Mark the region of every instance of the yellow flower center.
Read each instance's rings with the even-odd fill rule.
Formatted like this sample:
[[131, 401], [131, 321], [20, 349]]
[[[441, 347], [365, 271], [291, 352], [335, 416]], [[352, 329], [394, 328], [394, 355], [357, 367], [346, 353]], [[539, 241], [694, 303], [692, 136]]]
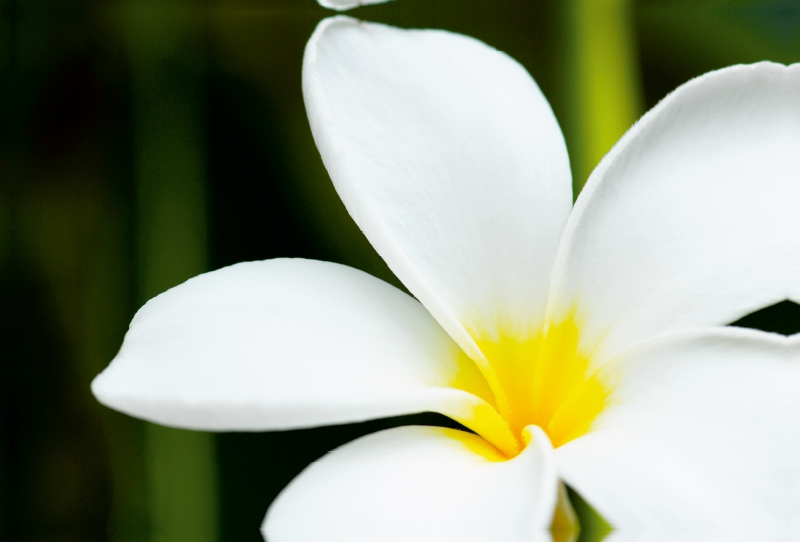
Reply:
[[[590, 356], [579, 351], [580, 328], [573, 313], [566, 319], [548, 326], [547, 331], [523, 340], [503, 336], [496, 340], [476, 340], [488, 363], [479, 367], [491, 391], [488, 398], [486, 392], [479, 394], [495, 408], [477, 408], [469, 419], [459, 420], [482, 436], [509, 457], [513, 457], [525, 447], [523, 431], [526, 426], [537, 425], [547, 433], [554, 447], [560, 446], [586, 433], [607, 402], [610, 390], [591, 370]], [[477, 387], [463, 380], [452, 383], [457, 387], [473, 391]]]

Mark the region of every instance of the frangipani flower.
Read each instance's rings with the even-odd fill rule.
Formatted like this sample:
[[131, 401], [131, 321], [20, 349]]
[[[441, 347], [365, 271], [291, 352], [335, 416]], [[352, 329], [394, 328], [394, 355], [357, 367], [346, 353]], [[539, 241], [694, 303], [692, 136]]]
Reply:
[[303, 72], [305, 97], [313, 134], [338, 193], [364, 233], [417, 300], [364, 273], [335, 263], [284, 259], [244, 263], [196, 277], [148, 302], [136, 316], [115, 360], [92, 384], [96, 397], [108, 406], [157, 423], [206, 430], [265, 430], [316, 426], [427, 411], [442, 412], [476, 432], [410, 427], [388, 430], [350, 443], [310, 466], [282, 493], [268, 513], [263, 530], [271, 542], [318, 540], [533, 540], [551, 522], [561, 479], [582, 494], [612, 525], [629, 528], [784, 530], [800, 513], [800, 340], [748, 330], [718, 327], [775, 301], [800, 297], [800, 67], [764, 63], [715, 71], [682, 86], [642, 118], [600, 163], [571, 211], [570, 171], [564, 142], [549, 105], [525, 70], [507, 56], [471, 38], [440, 31], [399, 29], [337, 17], [321, 22], [307, 46]]

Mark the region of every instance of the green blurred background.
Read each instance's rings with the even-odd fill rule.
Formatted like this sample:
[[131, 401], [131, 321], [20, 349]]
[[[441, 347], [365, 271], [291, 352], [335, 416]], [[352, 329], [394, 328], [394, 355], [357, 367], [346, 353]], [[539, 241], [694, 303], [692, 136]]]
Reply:
[[[330, 428], [262, 434], [210, 434], [164, 429], [102, 408], [89, 393], [89, 382], [116, 353], [132, 315], [147, 299], [198, 273], [245, 260], [292, 256], [332, 260], [356, 267], [398, 284], [339, 203], [312, 141], [301, 96], [300, 69], [304, 44], [318, 21], [330, 13], [307, 0], [0, 0], [0, 395], [0, 541], [258, 542], [260, 521], [273, 497], [306, 465], [336, 446], [363, 434], [402, 423], [448, 423], [433, 414]], [[793, 0], [400, 0], [354, 11], [357, 17], [410, 27], [435, 27], [470, 34], [512, 55], [531, 72], [551, 102], [567, 138], [577, 191], [595, 164], [635, 119], [683, 81], [715, 68], [767, 59], [787, 63], [800, 60], [800, 2]], [[766, 316], [776, 330], [800, 330], [795, 306], [781, 305]]]

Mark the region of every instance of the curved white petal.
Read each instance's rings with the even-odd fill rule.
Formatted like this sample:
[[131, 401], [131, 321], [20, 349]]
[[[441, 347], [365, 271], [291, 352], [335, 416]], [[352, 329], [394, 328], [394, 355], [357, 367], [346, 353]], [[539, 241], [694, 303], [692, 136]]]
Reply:
[[318, 2], [321, 6], [339, 11], [342, 11], [365, 5], [382, 3], [390, 0], [318, 0]]
[[363, 437], [334, 451], [306, 469], [276, 499], [267, 513], [262, 531], [269, 542], [343, 541], [352, 542], [397, 542], [420, 541], [453, 542], [528, 542], [549, 541], [548, 528], [555, 508], [558, 485], [549, 441], [541, 430], [532, 427], [533, 442], [513, 460], [500, 461], [479, 436], [450, 429], [427, 427], [401, 427]]
[[297, 259], [280, 259], [239, 264], [193, 278], [148, 302], [134, 317], [119, 354], [91, 386], [101, 403], [134, 416], [172, 426], [210, 430], [255, 430], [298, 427], [347, 422], [431, 410], [462, 418], [484, 401], [470, 393], [451, 388], [455, 377], [461, 383], [473, 380], [475, 394], [482, 394], [481, 379], [475, 366], [459, 353], [458, 347], [416, 300], [366, 273], [334, 263]]
[[525, 336], [542, 323], [548, 284], [557, 243], [571, 207], [570, 171], [563, 138], [549, 105], [528, 73], [511, 58], [472, 38], [437, 30], [405, 30], [338, 17], [321, 22], [306, 48], [303, 71], [303, 88], [312, 131], [328, 171], [351, 215], [395, 273], [471, 357], [483, 359], [471, 337], [493, 338], [500, 332]]
[[640, 120], [599, 165], [576, 203], [557, 260], [550, 308], [556, 320], [575, 307], [583, 314], [585, 348], [595, 348], [599, 340], [608, 356], [656, 334], [709, 325], [727, 324], [750, 312], [784, 299], [800, 300], [800, 78], [800, 67], [762, 63], [749, 66], [736, 66], [707, 74], [680, 87]]
[[653, 340], [626, 353], [603, 369], [604, 376], [614, 389], [608, 405], [587, 434], [555, 450], [560, 476], [589, 502], [615, 527], [661, 533], [748, 532], [763, 540], [776, 533], [800, 532], [800, 341], [800, 337], [791, 338], [738, 328], [724, 328], [686, 332]]

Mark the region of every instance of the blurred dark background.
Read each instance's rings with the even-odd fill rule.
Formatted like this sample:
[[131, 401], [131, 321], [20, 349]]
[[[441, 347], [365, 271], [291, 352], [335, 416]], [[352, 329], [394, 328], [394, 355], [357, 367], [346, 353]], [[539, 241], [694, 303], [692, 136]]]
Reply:
[[[89, 382], [114, 356], [134, 311], [147, 299], [195, 274], [245, 260], [298, 256], [342, 262], [398, 284], [349, 218], [332, 187], [311, 139], [301, 96], [300, 71], [303, 48], [317, 22], [330, 13], [307, 0], [0, 0], [0, 541], [257, 542], [258, 528], [269, 502], [304, 466], [333, 448], [360, 435], [400, 423], [448, 423], [443, 418], [430, 415], [329, 428], [264, 434], [205, 434], [156, 427], [100, 407], [89, 392]], [[400, 0], [354, 11], [354, 16], [409, 27], [436, 27], [472, 35], [512, 55], [532, 73], [551, 102], [568, 140], [577, 192], [595, 164], [635, 119], [682, 82], [715, 68], [766, 59], [786, 63], [800, 60], [800, 4], [793, 0]], [[800, 330], [800, 309], [786, 302], [736, 323], [788, 333]]]

